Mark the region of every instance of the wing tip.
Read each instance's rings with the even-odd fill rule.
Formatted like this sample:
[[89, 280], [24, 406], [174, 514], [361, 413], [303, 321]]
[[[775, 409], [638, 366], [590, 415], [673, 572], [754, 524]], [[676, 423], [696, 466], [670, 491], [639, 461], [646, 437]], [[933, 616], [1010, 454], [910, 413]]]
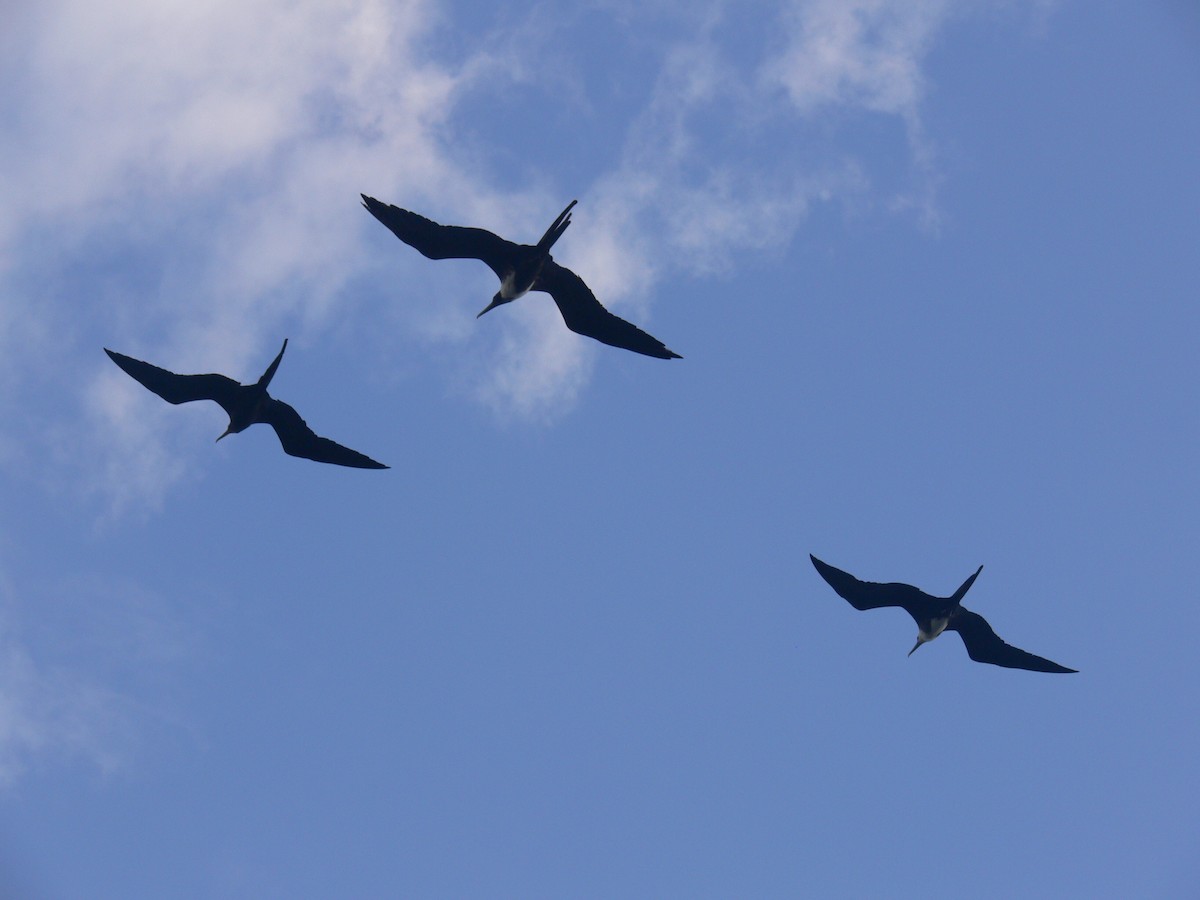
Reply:
[[1078, 674], [1080, 671], [1051, 662], [1056, 668], [1050, 671], [1057, 674]]
[[150, 365], [150, 364], [105, 347], [104, 351], [114, 364], [133, 377], [133, 373], [130, 370], [130, 365], [139, 363], [143, 365]]
[[837, 588], [834, 582], [839, 576], [847, 574], [818, 558], [810, 552], [810, 559], [816, 571], [823, 580], [832, 587]]
[[1072, 669], [1053, 662], [1048, 660], [1043, 660], [1047, 665], [1035, 666], [1021, 666], [1018, 668], [1024, 668], [1028, 670], [1052, 674], [1078, 674], [1078, 670]]

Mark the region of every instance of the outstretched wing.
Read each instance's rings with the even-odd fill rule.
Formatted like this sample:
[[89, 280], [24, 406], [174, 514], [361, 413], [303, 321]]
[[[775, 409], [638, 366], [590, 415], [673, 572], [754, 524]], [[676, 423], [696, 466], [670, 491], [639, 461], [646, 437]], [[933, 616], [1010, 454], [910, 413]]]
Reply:
[[533, 290], [544, 291], [552, 296], [568, 328], [576, 333], [593, 338], [606, 344], [662, 359], [682, 358], [657, 339], [605, 309], [580, 277], [552, 260], [547, 260], [533, 286]]
[[267, 397], [262, 414], [262, 420], [273, 427], [285, 452], [289, 455], [342, 466], [373, 469], [390, 468], [360, 453], [314, 433], [290, 404]]
[[241, 385], [232, 379], [219, 374], [181, 375], [104, 348], [105, 352], [125, 372], [145, 387], [170, 403], [177, 404], [199, 400], [212, 400], [218, 403], [229, 413]]
[[364, 207], [401, 240], [430, 259], [465, 258], [478, 259], [486, 263], [499, 278], [503, 279], [518, 250], [518, 246], [486, 230], [478, 228], [441, 225], [415, 213], [377, 200], [364, 194], [362, 200]]
[[1000, 639], [983, 617], [960, 606], [946, 628], [959, 632], [971, 660], [1005, 667], [1055, 673], [1072, 673], [1078, 672], [1012, 646]]
[[856, 609], [862, 611], [885, 607], [899, 607], [905, 609], [919, 624], [933, 615], [939, 604], [938, 599], [931, 597], [913, 586], [900, 583], [875, 583], [862, 581], [850, 574], [826, 563], [810, 554], [810, 559], [820, 575], [836, 592]]

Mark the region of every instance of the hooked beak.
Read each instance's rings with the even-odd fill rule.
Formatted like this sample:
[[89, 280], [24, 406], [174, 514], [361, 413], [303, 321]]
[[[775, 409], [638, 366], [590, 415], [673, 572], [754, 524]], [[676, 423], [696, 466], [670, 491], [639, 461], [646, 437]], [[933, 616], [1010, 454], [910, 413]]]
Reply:
[[218, 442], [225, 437], [232, 433], [232, 422], [230, 426], [215, 440]]
[[908, 656], [911, 656], [913, 652], [917, 649], [924, 643], [922, 640], [918, 639], [917, 643], [914, 646], [909, 652]]
[[488, 306], [487, 306], [477, 314], [477, 319], [486, 313], [505, 302], [500, 296], [499, 294], [496, 294]]

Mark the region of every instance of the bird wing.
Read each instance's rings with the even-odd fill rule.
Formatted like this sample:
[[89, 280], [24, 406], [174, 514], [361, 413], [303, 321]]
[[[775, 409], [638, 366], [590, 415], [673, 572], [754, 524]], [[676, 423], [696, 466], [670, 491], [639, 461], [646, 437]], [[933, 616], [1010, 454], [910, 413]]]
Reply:
[[861, 581], [852, 575], [828, 564], [810, 554], [810, 558], [817, 571], [839, 596], [845, 599], [856, 609], [862, 611], [886, 607], [899, 607], [905, 609], [920, 624], [935, 614], [939, 601], [910, 585], [899, 583], [877, 583]]
[[583, 280], [572, 271], [551, 260], [546, 261], [532, 289], [549, 293], [554, 300], [568, 328], [572, 331], [610, 345], [657, 358], [667, 359], [683, 357], [670, 350], [660, 341], [629, 322], [611, 313], [599, 302]]
[[487, 264], [499, 278], [504, 279], [520, 247], [488, 231], [481, 228], [442, 225], [410, 211], [377, 200], [361, 194], [364, 207], [400, 239], [430, 259], [467, 258], [479, 259]]
[[375, 469], [390, 468], [360, 453], [314, 433], [290, 404], [267, 397], [260, 419], [273, 427], [285, 452], [290, 455], [322, 462], [351, 467]]
[[145, 387], [168, 402], [175, 404], [207, 399], [217, 402], [229, 413], [241, 385], [232, 379], [220, 374], [181, 375], [104, 348], [105, 352], [125, 372]]
[[1077, 671], [1060, 665], [1012, 646], [1000, 639], [983, 617], [960, 606], [947, 625], [947, 630], [953, 630], [959, 633], [971, 659], [978, 662], [1013, 668], [1056, 673], [1073, 673]]

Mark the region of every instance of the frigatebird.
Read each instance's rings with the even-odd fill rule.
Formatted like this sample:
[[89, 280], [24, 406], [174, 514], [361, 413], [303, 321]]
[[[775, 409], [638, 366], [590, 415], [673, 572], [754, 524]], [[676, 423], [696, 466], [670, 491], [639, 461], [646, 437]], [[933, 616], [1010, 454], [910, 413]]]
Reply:
[[479, 259], [489, 266], [501, 281], [500, 289], [476, 318], [533, 290], [550, 293], [569, 330], [612, 346], [663, 359], [683, 358], [655, 338], [605, 309], [582, 279], [572, 271], [554, 261], [550, 249], [570, 224], [570, 212], [577, 201], [572, 201], [554, 221], [536, 245], [515, 244], [481, 228], [441, 225], [415, 213], [362, 194], [363, 206], [400, 239], [430, 259]]
[[958, 631], [971, 660], [1005, 667], [1055, 673], [1073, 673], [1077, 671], [1011, 646], [998, 637], [983, 617], [961, 606], [962, 599], [982, 570], [982, 565], [948, 598], [934, 597], [909, 584], [865, 582], [810, 555], [810, 559], [820, 575], [845, 599], [856, 609], [862, 611], [884, 607], [901, 607], [916, 621], [919, 630], [917, 642], [908, 655], [946, 630]]
[[149, 390], [174, 405], [197, 400], [213, 400], [223, 408], [230, 418], [229, 426], [217, 441], [232, 433], [238, 433], [257, 423], [266, 423], [273, 427], [286, 453], [293, 456], [344, 466], [371, 469], [385, 469], [389, 467], [353, 450], [315, 434], [295, 410], [288, 404], [270, 397], [267, 388], [279, 365], [287, 345], [285, 338], [281, 351], [255, 385], [244, 385], [221, 374], [180, 375], [105, 348], [105, 352], [119, 367]]

